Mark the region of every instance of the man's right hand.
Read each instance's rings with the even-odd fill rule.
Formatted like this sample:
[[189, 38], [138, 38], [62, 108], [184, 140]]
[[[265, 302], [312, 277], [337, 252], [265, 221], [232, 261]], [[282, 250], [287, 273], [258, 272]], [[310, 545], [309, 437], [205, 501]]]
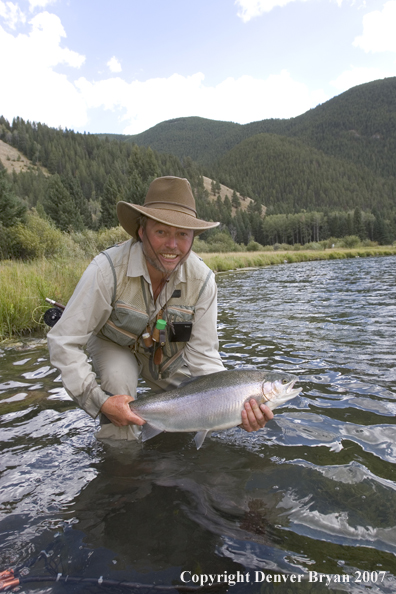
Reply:
[[101, 407], [101, 411], [116, 427], [126, 426], [130, 424], [142, 425], [146, 423], [142, 418], [133, 413], [128, 403], [134, 400], [130, 395], [113, 395], [108, 398]]

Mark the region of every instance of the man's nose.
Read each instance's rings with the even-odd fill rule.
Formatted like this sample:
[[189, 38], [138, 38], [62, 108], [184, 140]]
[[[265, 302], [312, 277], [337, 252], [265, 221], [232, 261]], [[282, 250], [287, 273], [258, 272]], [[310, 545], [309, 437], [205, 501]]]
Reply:
[[168, 234], [166, 245], [171, 248], [174, 249], [177, 247], [177, 240], [175, 235], [171, 234], [169, 236]]

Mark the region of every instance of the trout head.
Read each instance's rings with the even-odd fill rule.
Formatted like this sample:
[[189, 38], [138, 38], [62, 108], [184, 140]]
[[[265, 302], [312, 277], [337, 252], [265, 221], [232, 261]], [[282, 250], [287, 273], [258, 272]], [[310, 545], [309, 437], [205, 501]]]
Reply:
[[294, 389], [294, 385], [298, 378], [297, 376], [291, 374], [274, 372], [269, 372], [262, 384], [262, 391], [264, 403], [272, 410], [290, 400], [296, 396], [301, 392], [302, 388], [298, 388]]

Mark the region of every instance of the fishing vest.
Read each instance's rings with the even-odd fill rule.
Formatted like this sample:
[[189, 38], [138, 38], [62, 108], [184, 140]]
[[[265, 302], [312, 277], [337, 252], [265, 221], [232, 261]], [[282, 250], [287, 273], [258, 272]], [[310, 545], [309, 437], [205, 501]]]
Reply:
[[[114, 283], [112, 306], [112, 311], [109, 318], [98, 334], [102, 338], [108, 339], [122, 346], [133, 348], [141, 348], [140, 339], [148, 324], [152, 325], [157, 321], [149, 318], [149, 304], [152, 299], [149, 286], [143, 277], [128, 277], [127, 273], [130, 251], [134, 243], [132, 239], [124, 243], [110, 248], [102, 252], [109, 262], [113, 273]], [[171, 324], [175, 322], [194, 322], [195, 306], [213, 273], [196, 254], [192, 252], [184, 264], [186, 281], [175, 284], [172, 295], [166, 302], [166, 317], [167, 323], [166, 342], [163, 348], [163, 359], [160, 365], [152, 368], [152, 374], [154, 379], [170, 377], [184, 362], [182, 355], [186, 342], [171, 342], [170, 338]]]

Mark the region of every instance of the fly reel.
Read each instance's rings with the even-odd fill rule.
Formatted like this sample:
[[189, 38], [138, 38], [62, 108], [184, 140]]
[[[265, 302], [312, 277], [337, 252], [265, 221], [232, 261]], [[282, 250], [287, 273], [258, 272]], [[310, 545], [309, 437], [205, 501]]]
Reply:
[[61, 317], [63, 312], [60, 308], [56, 307], [52, 307], [45, 312], [43, 317], [45, 322], [48, 326], [52, 328], [58, 321]]

